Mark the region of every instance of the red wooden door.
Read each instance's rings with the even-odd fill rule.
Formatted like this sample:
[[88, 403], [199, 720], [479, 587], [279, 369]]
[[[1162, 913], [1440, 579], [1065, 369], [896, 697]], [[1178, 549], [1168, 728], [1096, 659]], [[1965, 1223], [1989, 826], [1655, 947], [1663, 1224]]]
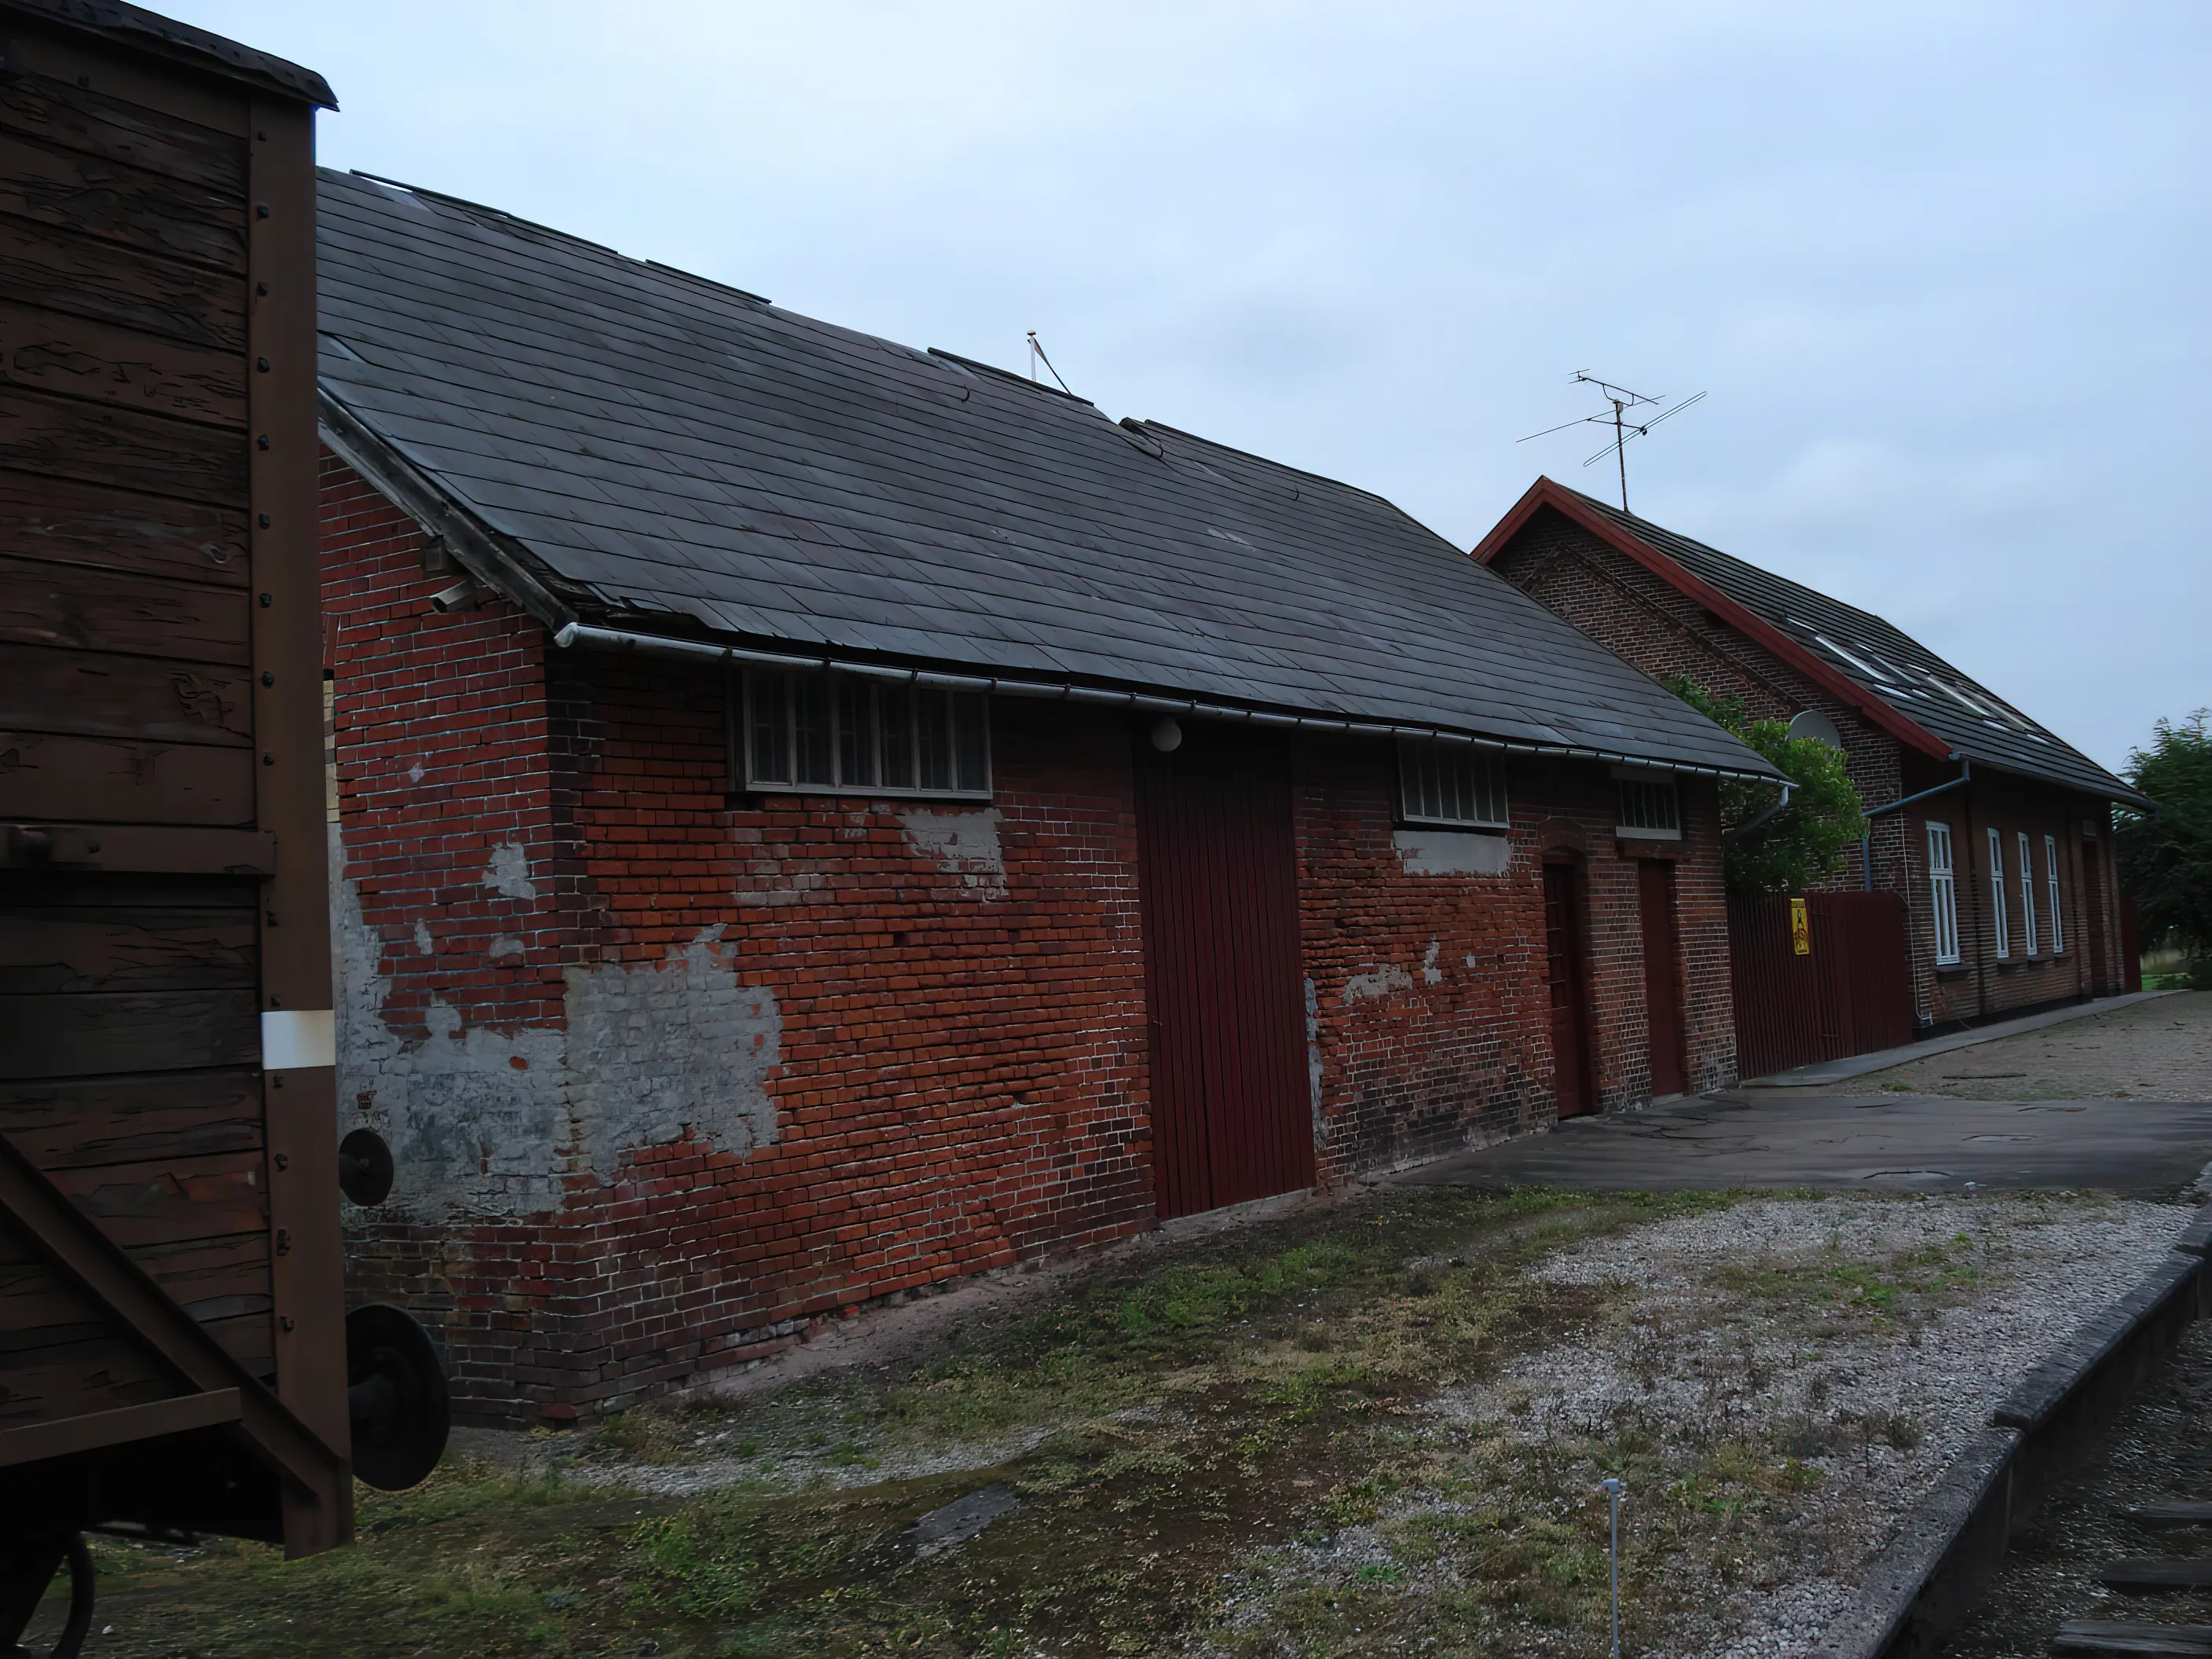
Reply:
[[1158, 1211], [1164, 1219], [1311, 1186], [1314, 1170], [1294, 852], [1286, 765], [1279, 751], [1209, 742], [1193, 733], [1172, 757], [1140, 750], [1137, 793], [1140, 894], [1145, 924], [1155, 1172]]
[[1546, 864], [1542, 869], [1551, 1027], [1555, 1060], [1555, 1097], [1560, 1118], [1580, 1115], [1595, 1109], [1586, 1034], [1586, 983], [1579, 926], [1578, 872], [1570, 865]]
[[1679, 979], [1674, 868], [1671, 862], [1647, 858], [1639, 861], [1639, 904], [1644, 972], [1650, 1088], [1655, 1096], [1679, 1094], [1686, 1090], [1686, 1073]]

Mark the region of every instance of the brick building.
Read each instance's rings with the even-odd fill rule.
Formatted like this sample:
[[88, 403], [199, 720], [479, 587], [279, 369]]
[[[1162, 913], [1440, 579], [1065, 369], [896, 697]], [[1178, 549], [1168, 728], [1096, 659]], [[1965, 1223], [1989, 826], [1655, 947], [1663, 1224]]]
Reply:
[[1683, 675], [1743, 703], [1756, 717], [1790, 720], [1812, 710], [1832, 722], [1872, 828], [1832, 884], [1899, 893], [1905, 901], [1914, 1009], [1923, 1027], [1972, 1022], [2118, 992], [2128, 982], [2111, 838], [2111, 805], [2149, 805], [2122, 781], [1886, 621], [1546, 479], [1540, 479], [1475, 550], [1475, 557], [1586, 634], [1662, 682]]
[[398, 1189], [350, 1235], [355, 1293], [410, 1304], [442, 1332], [465, 1414], [513, 1421], [574, 1418], [791, 1340], [811, 1319], [1046, 1251], [1097, 1243], [1176, 1214], [1345, 1178], [1550, 1124], [1557, 1115], [1733, 1080], [1716, 778], [1774, 776], [1755, 755], [1381, 499], [954, 358], [869, 338], [465, 203], [327, 173], [321, 196], [325, 580], [333, 690], [341, 1128], [374, 1127], [395, 1149]]

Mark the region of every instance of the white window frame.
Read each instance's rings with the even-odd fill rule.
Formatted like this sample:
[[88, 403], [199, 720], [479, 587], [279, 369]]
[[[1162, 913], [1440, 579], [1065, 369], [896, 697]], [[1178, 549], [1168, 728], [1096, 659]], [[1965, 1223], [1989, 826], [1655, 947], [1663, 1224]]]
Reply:
[[1616, 787], [1615, 836], [1626, 839], [1680, 841], [1682, 837], [1678, 784], [1673, 776], [1635, 769], [1614, 768], [1613, 773]]
[[2057, 843], [2055, 836], [2046, 834], [2044, 837], [2052, 951], [2053, 956], [2063, 956], [2065, 950]]
[[1510, 829], [1510, 804], [1502, 769], [1494, 755], [1465, 744], [1454, 744], [1431, 738], [1402, 738], [1397, 743], [1401, 823], [1500, 833]]
[[1989, 865], [1988, 874], [1992, 902], [1992, 918], [1995, 944], [1994, 955], [1997, 960], [2009, 960], [2010, 951], [2007, 896], [2005, 890], [2002, 835], [1995, 827], [1986, 830]]
[[1929, 856], [1931, 904], [1938, 965], [1955, 965], [1961, 961], [1960, 945], [1951, 829], [1948, 823], [1930, 820], [1926, 825]]
[[2019, 874], [2027, 957], [2033, 958], [2039, 955], [2038, 923], [2031, 843], [2028, 834], [2023, 831], [2017, 834]]
[[[743, 755], [745, 788], [749, 793], [988, 801], [992, 797], [990, 721], [986, 695], [881, 682], [867, 676], [812, 670], [750, 670], [744, 674]], [[826, 776], [801, 761], [801, 689], [819, 699], [811, 712], [823, 722], [813, 744], [827, 743]], [[884, 747], [903, 708], [904, 744]], [[909, 782], [885, 782], [886, 772], [902, 772]], [[783, 750], [780, 766], [772, 750], [779, 740]]]

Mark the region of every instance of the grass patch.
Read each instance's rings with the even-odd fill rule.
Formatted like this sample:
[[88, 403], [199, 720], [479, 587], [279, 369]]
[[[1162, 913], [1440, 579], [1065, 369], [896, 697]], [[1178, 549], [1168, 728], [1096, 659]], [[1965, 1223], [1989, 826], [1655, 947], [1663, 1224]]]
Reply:
[[[289, 1565], [259, 1546], [212, 1544], [189, 1552], [102, 1545], [109, 1654], [198, 1656], [664, 1654], [944, 1655], [1153, 1651], [1213, 1606], [1221, 1574], [1253, 1547], [1381, 1528], [1383, 1553], [1349, 1567], [1310, 1607], [1314, 1632], [1376, 1630], [1413, 1596], [1439, 1606], [1422, 1575], [1455, 1551], [1474, 1562], [1485, 1587], [1452, 1592], [1541, 1624], [1587, 1613], [1598, 1540], [1584, 1508], [1515, 1522], [1485, 1485], [1530, 1492], [1563, 1468], [1453, 1464], [1413, 1421], [1422, 1401], [1604, 1315], [1608, 1291], [1532, 1279], [1527, 1267], [1553, 1250], [1638, 1223], [1725, 1207], [1742, 1194], [1480, 1194], [1443, 1188], [1395, 1190], [1154, 1255], [1014, 1312], [974, 1322], [913, 1360], [795, 1386], [763, 1401], [640, 1407], [561, 1444], [568, 1471], [521, 1479], [459, 1458], [413, 1494], [362, 1494], [359, 1547]], [[995, 1480], [1012, 1487], [1019, 1507], [954, 1552], [925, 1559], [913, 1530], [921, 1516]], [[742, 1483], [694, 1496], [649, 1498], [592, 1483], [626, 1468], [649, 1475], [707, 1459], [734, 1461]], [[1750, 1501], [1787, 1476], [1787, 1457], [1705, 1470], [1698, 1490]], [[1393, 1519], [1427, 1492], [1492, 1521]], [[1638, 1457], [1635, 1435], [1613, 1425], [1609, 1455]]]

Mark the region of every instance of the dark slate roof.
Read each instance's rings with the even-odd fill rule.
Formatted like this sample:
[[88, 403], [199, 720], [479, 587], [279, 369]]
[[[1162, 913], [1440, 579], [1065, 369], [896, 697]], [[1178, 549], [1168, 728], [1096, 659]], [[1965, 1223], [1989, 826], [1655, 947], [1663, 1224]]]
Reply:
[[477, 207], [356, 175], [324, 173], [319, 208], [323, 389], [437, 489], [525, 555], [583, 621], [903, 664], [1143, 691], [1292, 714], [1344, 717], [1765, 776], [1766, 763], [1649, 680], [1378, 496], [1152, 424], [1115, 422], [1088, 403], [1006, 373], [821, 323], [738, 291]]
[[107, 43], [159, 57], [214, 76], [321, 106], [336, 108], [336, 99], [321, 75], [285, 60], [120, 0], [0, 0], [0, 18], [14, 15], [69, 32], [97, 36]]
[[1595, 511], [1759, 617], [1897, 712], [1978, 763], [2085, 790], [2112, 799], [2148, 805], [2145, 797], [1887, 621], [1578, 492], [1570, 492]]

